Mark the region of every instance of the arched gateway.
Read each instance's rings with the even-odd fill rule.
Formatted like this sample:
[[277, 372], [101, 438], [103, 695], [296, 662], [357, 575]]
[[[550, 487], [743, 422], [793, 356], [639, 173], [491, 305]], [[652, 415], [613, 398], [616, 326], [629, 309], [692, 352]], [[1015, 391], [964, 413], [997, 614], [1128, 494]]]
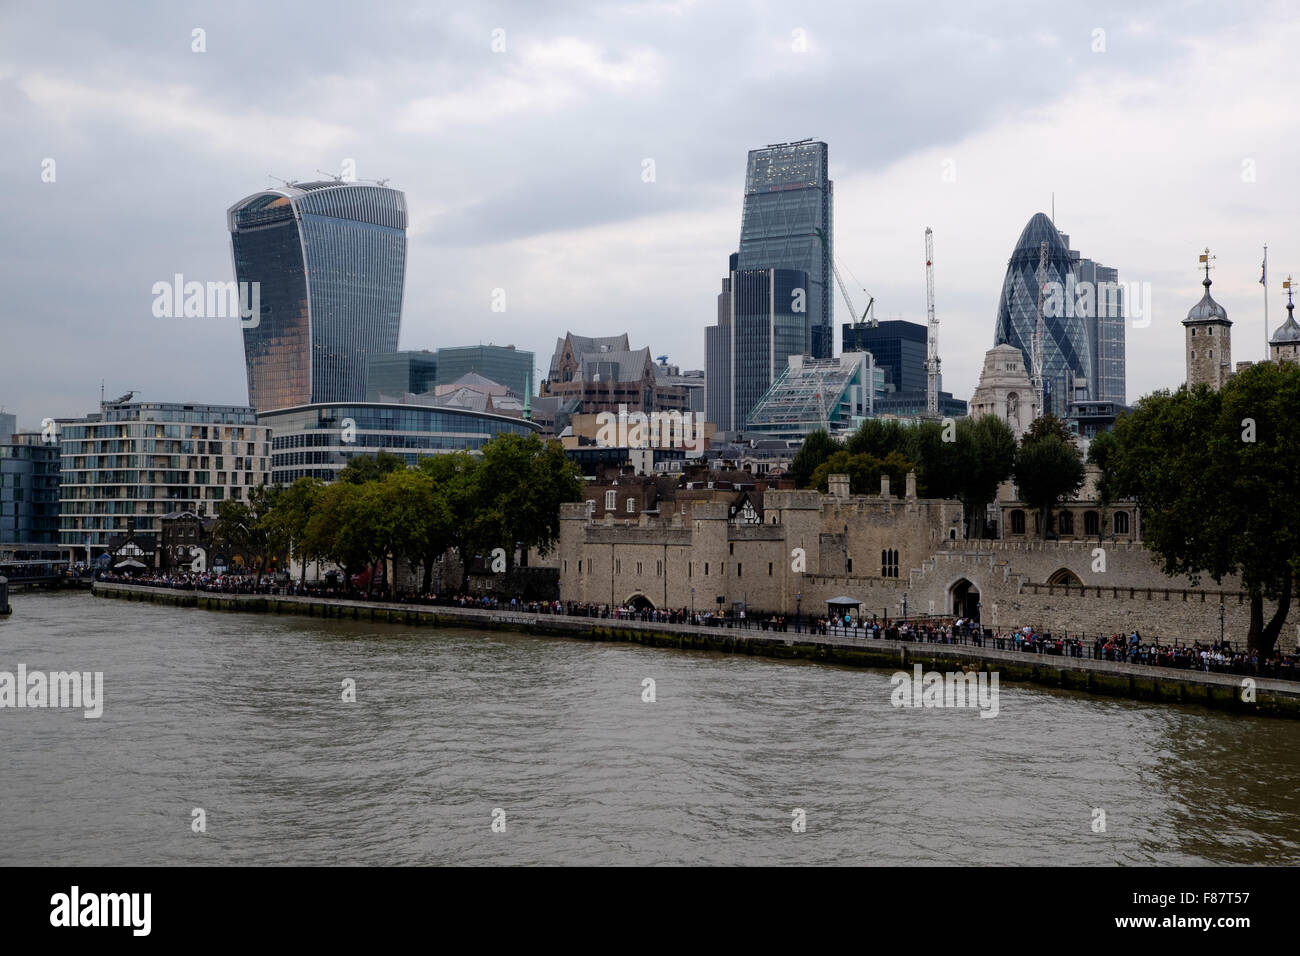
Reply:
[[977, 586], [968, 579], [962, 578], [949, 587], [949, 606], [954, 616], [980, 620], [980, 593]]

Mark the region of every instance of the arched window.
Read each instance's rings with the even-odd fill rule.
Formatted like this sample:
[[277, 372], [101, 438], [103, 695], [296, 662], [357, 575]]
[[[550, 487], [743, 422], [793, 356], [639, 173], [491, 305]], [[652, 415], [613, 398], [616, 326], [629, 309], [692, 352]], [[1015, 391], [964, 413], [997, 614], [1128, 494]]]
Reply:
[[1114, 530], [1116, 534], [1128, 534], [1130, 527], [1129, 515], [1127, 512], [1119, 511], [1114, 514]]
[[1084, 517], [1085, 535], [1090, 536], [1098, 536], [1100, 533], [1100, 525], [1099, 514], [1095, 511], [1086, 511]]
[[1072, 512], [1068, 511], [1062, 511], [1059, 516], [1058, 523], [1058, 527], [1060, 535], [1074, 535], [1074, 517]]
[[1019, 535], [1025, 534], [1025, 513], [1021, 510], [1017, 509], [1012, 511], [1010, 515], [1011, 533]]

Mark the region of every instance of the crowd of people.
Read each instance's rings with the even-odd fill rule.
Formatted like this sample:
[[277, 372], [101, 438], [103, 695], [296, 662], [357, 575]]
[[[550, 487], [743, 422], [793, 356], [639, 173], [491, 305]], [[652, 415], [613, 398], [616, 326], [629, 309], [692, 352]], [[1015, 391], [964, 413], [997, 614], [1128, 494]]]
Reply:
[[[1277, 653], [1262, 655], [1253, 650], [1234, 648], [1230, 642], [1163, 643], [1144, 639], [1137, 630], [1088, 640], [1081, 635], [1056, 635], [1027, 626], [1004, 632], [985, 628], [977, 621], [965, 617], [894, 620], [862, 616], [753, 613], [743, 608], [711, 610], [660, 608], [595, 603], [510, 599], [487, 595], [421, 593], [411, 590], [392, 596], [376, 592], [371, 599], [401, 603], [671, 624], [773, 632], [788, 632], [864, 640], [882, 640], [979, 646], [993, 649], [1183, 669], [1300, 680], [1300, 656]], [[331, 581], [306, 583], [271, 574], [262, 575], [203, 572], [180, 572], [121, 575], [105, 571], [97, 576], [99, 580], [189, 590], [241, 594], [258, 594], [360, 599], [367, 595]]]

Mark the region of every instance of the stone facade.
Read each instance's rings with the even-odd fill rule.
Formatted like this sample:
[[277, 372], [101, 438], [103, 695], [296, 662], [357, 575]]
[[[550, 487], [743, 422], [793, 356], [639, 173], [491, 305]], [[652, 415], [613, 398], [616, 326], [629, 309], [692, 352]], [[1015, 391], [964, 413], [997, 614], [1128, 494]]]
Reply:
[[1025, 359], [1019, 349], [1009, 344], [995, 346], [986, 353], [983, 370], [969, 406], [969, 415], [973, 418], [992, 414], [1011, 427], [1017, 439], [1021, 438], [1038, 415], [1036, 395], [1026, 367]]
[[[700, 611], [745, 606], [751, 613], [825, 614], [827, 599], [846, 595], [860, 601], [865, 616], [970, 615], [1001, 631], [1024, 625], [1091, 636], [1139, 629], [1146, 639], [1189, 642], [1219, 637], [1219, 604], [1223, 605], [1225, 637], [1244, 643], [1250, 608], [1236, 581], [1199, 583], [1165, 575], [1150, 553], [1136, 540], [960, 540], [962, 514], [959, 502], [917, 498], [912, 480], [901, 498], [890, 496], [886, 478], [881, 495], [849, 495], [845, 476], [831, 476], [830, 492], [767, 490], [762, 523], [743, 523], [721, 502], [694, 502], [688, 512], [675, 511], [661, 518], [643, 514], [634, 521], [589, 521], [585, 503], [562, 506], [559, 557], [561, 600], [616, 605], [636, 603]], [[1300, 612], [1294, 605], [1280, 645], [1292, 650], [1300, 630]]]
[[1190, 311], [1183, 323], [1185, 331], [1186, 367], [1186, 383], [1189, 388], [1198, 384], [1205, 384], [1218, 391], [1232, 374], [1231, 351], [1231, 323], [1224, 308], [1213, 299], [1210, 293], [1211, 282], [1207, 270], [1203, 284], [1205, 291], [1203, 297]]

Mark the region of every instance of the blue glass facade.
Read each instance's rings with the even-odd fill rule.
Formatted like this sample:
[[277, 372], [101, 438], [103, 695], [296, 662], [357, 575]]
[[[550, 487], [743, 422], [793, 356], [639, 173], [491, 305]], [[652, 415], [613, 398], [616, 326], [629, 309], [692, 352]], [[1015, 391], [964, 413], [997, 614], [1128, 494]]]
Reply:
[[[806, 295], [807, 343], [800, 351], [807, 351], [813, 358], [829, 359], [833, 353], [831, 285], [832, 235], [832, 185], [828, 173], [828, 146], [822, 142], [805, 141], [751, 150], [748, 155], [741, 231], [737, 270], [785, 269], [807, 273]], [[788, 299], [777, 307], [788, 312], [790, 304]], [[825, 244], [818, 234], [819, 229], [826, 238]]]
[[257, 324], [245, 323], [244, 338], [250, 405], [261, 411], [325, 401], [360, 401], [367, 396], [367, 356], [397, 350], [404, 282], [407, 212], [402, 192], [376, 185], [328, 181], [299, 184], [253, 194], [227, 211], [237, 281], [259, 284], [260, 309]]
[[808, 313], [794, 310], [795, 290], [806, 289], [809, 282], [807, 272], [787, 269], [734, 270], [724, 282], [724, 291], [719, 301], [719, 325], [706, 329], [706, 412], [708, 420], [724, 431], [743, 429], [748, 414], [768, 390], [777, 376], [786, 368], [788, 356], [810, 354], [811, 345]]
[[[1033, 216], [1022, 232], [1009, 262], [999, 303], [994, 345], [1009, 344], [1021, 350], [1029, 369], [1038, 317], [1039, 295], [1038, 272], [1041, 242], [1046, 242], [1049, 248], [1044, 281], [1063, 291], [1075, 285], [1070, 252], [1066, 242], [1046, 214], [1038, 213]], [[1069, 403], [1077, 397], [1073, 389], [1074, 378], [1090, 380], [1094, 370], [1087, 318], [1072, 310], [1045, 307], [1043, 351], [1044, 410], [1063, 417], [1067, 414]]]

